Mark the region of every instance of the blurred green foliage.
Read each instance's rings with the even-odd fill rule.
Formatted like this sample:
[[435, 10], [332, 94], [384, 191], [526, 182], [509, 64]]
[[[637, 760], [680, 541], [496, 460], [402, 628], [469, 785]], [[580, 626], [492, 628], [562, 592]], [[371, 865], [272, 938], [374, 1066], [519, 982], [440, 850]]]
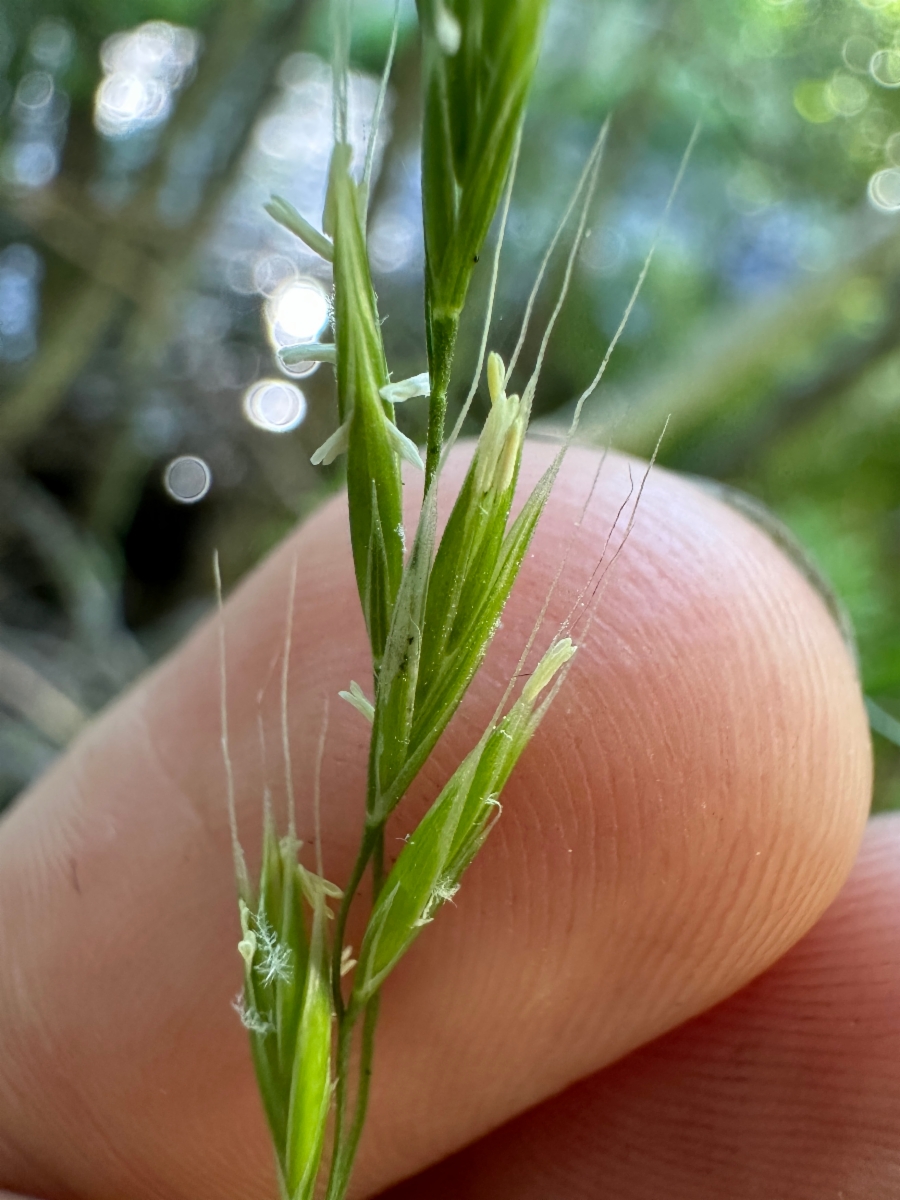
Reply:
[[[280, 191], [311, 220], [319, 221], [321, 161], [330, 140], [327, 11], [309, 0], [8, 0], [0, 13], [0, 793], [8, 799], [40, 769], [79, 723], [171, 644], [209, 602], [211, 546], [219, 545], [227, 580], [245, 572], [340, 476], [313, 471], [307, 459], [334, 427], [329, 370], [290, 382], [277, 367], [278, 305], [297, 280], [328, 287], [261, 210], [269, 190]], [[548, 431], [560, 423], [595, 368], [623, 310], [695, 120], [704, 130], [633, 318], [585, 423], [585, 436], [647, 454], [672, 413], [660, 460], [667, 466], [716, 478], [758, 497], [794, 532], [831, 581], [854, 623], [865, 690], [886, 712], [900, 718], [900, 24], [895, 0], [552, 0], [504, 251], [492, 347], [508, 355], [539, 258], [604, 116], [615, 114], [590, 234], [547, 362], [535, 409]], [[372, 198], [371, 231], [387, 353], [397, 376], [423, 371], [418, 160], [420, 65], [412, 3], [403, 3], [399, 51]], [[362, 137], [391, 28], [390, 0], [357, 0], [354, 31], [356, 142]], [[306, 415], [289, 433], [246, 420], [248, 388], [280, 378], [302, 389]], [[162, 483], [165, 466], [181, 454], [207, 462], [213, 487], [199, 504], [178, 504]], [[900, 806], [900, 751], [876, 735], [877, 806]], [[475, 329], [463, 322], [451, 411], [474, 356]], [[406, 432], [424, 441], [425, 403], [403, 405]], [[474, 272], [474, 291], [485, 290], [484, 266]]]

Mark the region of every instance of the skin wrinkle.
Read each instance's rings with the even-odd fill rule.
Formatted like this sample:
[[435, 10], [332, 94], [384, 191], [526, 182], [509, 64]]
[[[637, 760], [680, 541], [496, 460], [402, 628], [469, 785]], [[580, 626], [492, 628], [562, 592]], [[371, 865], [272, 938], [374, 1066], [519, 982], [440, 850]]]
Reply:
[[[553, 906], [551, 917], [550, 907], [543, 899], [553, 887], [554, 872], [550, 868], [551, 849], [548, 845], [548, 836], [552, 836], [553, 823], [533, 820], [536, 814], [532, 808], [530, 825], [535, 831], [528, 840], [531, 845], [538, 847], [538, 853], [530, 852], [534, 869], [523, 892], [528, 895], [526, 920], [531, 931], [532, 953], [517, 999], [517, 1014], [527, 1027], [540, 1027], [540, 1014], [545, 1010], [548, 992], [552, 997], [554, 982], [558, 983], [565, 974], [565, 957], [549, 957], [548, 950], [553, 949], [554, 938], [550, 932], [551, 926], [556, 926], [556, 938], [563, 942], [566, 934], [564, 911]], [[508, 1026], [504, 1031], [504, 1038], [511, 1048], [515, 1045], [515, 1029]], [[521, 911], [522, 900], [515, 905]]]
[[[781, 735], [780, 722], [772, 719], [772, 707], [771, 704], [765, 714], [761, 714], [761, 719], [765, 717], [769, 718], [767, 722], [767, 728], [764, 734], [776, 748], [780, 750]], [[813, 698], [805, 695], [800, 698], [800, 703], [805, 706], [808, 700]], [[801, 765], [799, 774], [807, 774]], [[777, 686], [776, 681], [773, 681], [773, 686]], [[760, 764], [760, 771], [763, 769]], [[761, 790], [758, 794], [762, 794]], [[768, 853], [766, 857], [768, 860]]]
[[[803, 857], [798, 852], [794, 857], [794, 861], [776, 862], [773, 855], [765, 866], [763, 880], [769, 877], [773, 879], [771, 895], [767, 912], [777, 914], [778, 920], [771, 919], [770, 932], [766, 930], [766, 911], [759, 914], [758, 928], [754, 932], [755, 941], [754, 948], [757, 953], [765, 956], [767, 961], [773, 961], [777, 954], [778, 945], [774, 931], [787, 919], [794, 921], [803, 921], [809, 913], [817, 909], [815, 896], [798, 898], [790, 892], [790, 880], [796, 877], [792, 867], [799, 867]], [[817, 881], [820, 886], [828, 881]]]
[[200, 795], [184, 787], [167, 761], [160, 745], [154, 735], [152, 724], [147, 712], [148, 692], [138, 692], [137, 697], [138, 702], [132, 706], [136, 719], [135, 723], [139, 728], [151, 763], [157, 767], [165, 788], [173, 790], [181, 804], [182, 813], [186, 812], [193, 815], [205, 838], [219, 850], [221, 847], [221, 822], [218, 823], [218, 832], [212, 820], [209, 805], [203, 803]]
[[[126, 1165], [125, 1160], [118, 1156], [112, 1139], [107, 1137], [102, 1119], [93, 1111], [66, 1070], [68, 1059], [66, 1051], [67, 1041], [52, 1019], [42, 1014], [40, 1000], [53, 999], [32, 989], [17, 998], [19, 1036], [13, 1046], [26, 1079], [39, 1061], [45, 1069], [47, 1062], [54, 1064], [53, 1083], [50, 1102], [65, 1122], [69, 1109], [78, 1109], [80, 1118], [89, 1122], [97, 1139], [100, 1152]], [[66, 787], [73, 801], [70, 807], [62, 810], [61, 820], [55, 827], [59, 845], [55, 854], [45, 844], [49, 839], [41, 837], [35, 851], [44, 858], [49, 870], [58, 869], [62, 874], [70, 853], [76, 853], [86, 827], [90, 827], [90, 807], [92, 758], [89, 754], [82, 758]], [[90, 878], [88, 863], [82, 860], [82, 897], [87, 904]], [[103, 1035], [96, 1032], [94, 1051], [108, 1047], [109, 1032], [116, 1032], [114, 1027]], [[38, 876], [27, 869], [18, 876], [29, 882]], [[7, 959], [4, 977], [16, 976]], [[27, 1151], [21, 1151], [19, 1156], [24, 1163], [30, 1159]], [[29, 911], [24, 904], [14, 911]], [[35, 888], [33, 899], [37, 902], [39, 889]], [[44, 1164], [40, 1161], [37, 1165], [43, 1175]], [[4, 937], [4, 944], [8, 945], [11, 939]], [[108, 836], [103, 849], [110, 845]]]
[[[749, 880], [752, 870], [752, 864], [750, 864], [744, 873]], [[733, 691], [738, 692], [743, 689], [738, 682], [738, 684], [734, 686]], [[744, 880], [738, 880], [739, 885], [740, 884], [744, 883], [746, 887], [750, 884]], [[728, 931], [724, 929], [721, 936], [723, 941]]]
[[542, 896], [555, 889], [557, 901], [562, 897], [569, 902], [556, 908], [554, 918], [548, 905], [533, 906], [532, 926], [539, 942], [546, 947], [557, 937], [565, 937], [572, 928], [572, 895], [570, 890], [563, 891], [557, 881], [565, 879], [564, 871], [554, 870], [554, 863], [559, 860], [560, 833], [564, 825], [566, 806], [557, 781], [567, 776], [560, 755], [553, 741], [544, 742], [546, 767], [540, 773], [546, 781], [540, 791], [545, 800], [541, 806], [532, 801], [533, 793], [529, 791], [525, 818], [533, 832], [529, 840], [539, 845], [541, 852], [535, 865], [531, 895]]
[[[680, 888], [679, 881], [669, 879], [671, 860], [680, 856], [677, 849], [673, 852], [672, 831], [681, 845], [684, 841], [685, 829], [681, 822], [672, 822], [672, 828], [659, 829], [655, 809], [647, 809], [646, 819], [639, 824], [639, 832], [645, 835], [635, 848], [636, 855], [642, 858], [662, 854], [664, 858], [659, 867], [669, 889], [677, 892]], [[630, 726], [641, 723], [642, 743], [649, 745], [662, 742], [661, 753], [655, 757], [672, 762], [675, 770], [678, 759], [673, 753], [673, 742], [662, 735], [658, 706], [658, 697], [654, 697], [650, 718], [641, 719], [640, 710], [632, 703], [623, 713], [623, 725]], [[681, 917], [668, 911], [655, 924], [649, 933], [649, 940], [654, 944], [663, 944], [671, 940], [673, 927], [677, 932], [681, 927]], [[623, 790], [628, 794], [637, 785], [633, 773]], [[655, 790], [663, 785], [661, 776], [657, 775]], [[672, 781], [672, 773], [664, 769], [664, 774]], [[672, 725], [677, 725], [679, 719], [677, 713]]]
[[[575, 926], [578, 909], [579, 899], [572, 886], [571, 861], [573, 839], [591, 846], [596, 836], [596, 829], [590, 828], [582, 834], [581, 826], [587, 824], [591, 826], [595, 824], [589, 812], [586, 819], [578, 810], [570, 835], [566, 828], [565, 812], [560, 808], [558, 794], [555, 789], [551, 793], [554, 798], [552, 834], [554, 839], [551, 845], [557, 867], [549, 873], [548, 886], [557, 890], [557, 902], [561, 908], [565, 904], [564, 929], [566, 938]], [[566, 763], [554, 754], [554, 766], [558, 778], [562, 778], [568, 771], [571, 775], [573, 789], [582, 792], [587, 785], [584, 763], [577, 746]], [[590, 906], [592, 897], [589, 893], [582, 901]], [[594, 871], [588, 865], [586, 874], [589, 878], [593, 877]], [[555, 935], [552, 929], [548, 929], [548, 939]]]
[[[599, 911], [601, 906], [599, 884], [601, 873], [601, 859], [599, 848], [601, 841], [600, 825], [601, 821], [599, 809], [593, 806], [578, 810], [576, 822], [568, 835], [569, 868], [564, 877], [569, 888], [573, 907], [577, 904], [577, 895], [572, 883], [574, 876], [573, 864], [577, 855], [583, 862], [581, 875], [591, 881], [584, 897], [584, 902], [589, 911]], [[583, 743], [578, 742], [570, 761], [578, 770], [572, 786], [587, 795], [591, 785], [591, 775], [583, 749]], [[615, 823], [604, 841], [607, 846], [615, 846]], [[603, 856], [602, 862], [609, 874], [610, 861], [608, 853]], [[613, 871], [612, 886], [615, 887], [615, 876]], [[600, 784], [601, 795], [606, 791]]]
[[[127, 1181], [132, 1171], [131, 1165], [126, 1156], [121, 1153], [108, 1131], [104, 1122], [91, 1105], [85, 1104], [77, 1079], [69, 1076], [64, 1068], [65, 1063], [60, 1061], [52, 1092], [52, 1110], [64, 1126], [71, 1119], [70, 1114], [77, 1111], [79, 1124], [83, 1123], [92, 1136], [90, 1150], [76, 1146], [74, 1169], [89, 1169], [97, 1159], [114, 1165], [117, 1171], [121, 1171]], [[43, 1193], [44, 1187], [66, 1200], [77, 1192], [66, 1185], [70, 1175], [59, 1164], [48, 1161], [45, 1156], [35, 1157], [26, 1148], [20, 1151], [20, 1163]], [[48, 1109], [47, 1118], [52, 1113]]]
[[[762, 894], [769, 897], [768, 907], [757, 914], [756, 927], [751, 930], [753, 953], [771, 962], [778, 953], [777, 932], [785, 918], [800, 922], [817, 909], [817, 895], [811, 891], [807, 896], [796, 897], [791, 885], [804, 861], [806, 850], [800, 837], [796, 837], [781, 848], [784, 858], [780, 856], [779, 847], [771, 842], [762, 846], [760, 857], [762, 868], [759, 884]], [[765, 921], [767, 914], [779, 914], [780, 920]], [[819, 882], [820, 887], [827, 884], [828, 880]]]
[[[505, 1057], [505, 1045], [503, 1039], [497, 1038], [478, 1048], [484, 1071], [484, 1085], [474, 1093], [457, 1099], [457, 1111], [468, 1119], [476, 1118], [483, 1121], [492, 1110], [497, 1101], [496, 1087]], [[453, 1069], [471, 1069], [464, 1056], [459, 1055], [459, 1040], [460, 1014], [452, 1009], [453, 993], [447, 995], [447, 1003], [435, 1022], [431, 1055], [438, 1079], [445, 1077], [450, 1063], [454, 1064]], [[468, 1019], [478, 1022], [484, 1016], [490, 1015], [498, 988], [503, 989], [502, 967], [485, 972], [477, 993], [471, 999]], [[421, 1110], [423, 1126], [427, 1128], [429, 1124], [440, 1112], [445, 1101], [440, 1091], [429, 1090], [425, 1093]], [[487, 920], [488, 914], [483, 914], [474, 935], [478, 936]], [[390, 1094], [390, 1082], [386, 1078], [381, 1082], [389, 1098]], [[404, 1151], [400, 1143], [398, 1158], [403, 1159]]]
[[[765, 847], [760, 853], [763, 864], [761, 870], [748, 862], [736, 869], [732, 875], [733, 883], [730, 892], [723, 895], [723, 920], [718, 932], [718, 937], [708, 951], [713, 962], [717, 959], [716, 950], [728, 945], [748, 972], [759, 955], [766, 962], [773, 961], [783, 940], [783, 930], [780, 922], [772, 922], [775, 931], [771, 939], [763, 940], [765, 925], [760, 920], [746, 921], [736, 930], [724, 915], [735, 910], [743, 896], [758, 889], [758, 894], [767, 895], [773, 883], [770, 871], [769, 848]], [[769, 903], [769, 912], [777, 910], [777, 905]], [[733, 851], [731, 858], [740, 862], [737, 853]], [[786, 878], [786, 873], [780, 872], [776, 878]]]
[[[548, 842], [559, 823], [557, 800], [551, 788], [534, 787], [516, 799], [516, 845], [506, 841], [504, 862], [515, 862], [531, 846], [529, 857], [531, 861], [526, 888], [521, 886], [521, 872], [509, 871], [510, 890], [505, 910], [516, 914], [516, 925], [529, 927], [535, 944], [531, 961], [523, 962], [517, 990], [524, 999], [516, 1002], [516, 1019], [529, 1023], [541, 1010], [547, 990], [547, 967], [545, 959], [548, 942], [559, 939], [559, 929], [554, 939], [549, 931], [550, 907], [545, 902], [552, 889], [554, 902], [558, 899], [559, 887], [550, 870], [550, 848]], [[497, 993], [500, 974], [508, 970], [498, 963], [492, 975], [498, 977], [486, 986], [486, 1016], [490, 1019], [491, 996]], [[509, 1046], [508, 1054], [515, 1054], [515, 1028], [506, 1020], [500, 1028], [504, 1044]], [[545, 803], [550, 803], [550, 810], [543, 812], [533, 807], [532, 796], [541, 792]], [[559, 769], [556, 765], [547, 771], [543, 762], [538, 770], [559, 785]], [[546, 752], [551, 764], [556, 756], [551, 743]], [[554, 907], [554, 919], [559, 923], [558, 911]], [[534, 846], [539, 846], [539, 853], [535, 855]], [[499, 1047], [492, 1043], [495, 1055]], [[540, 904], [535, 905], [535, 898], [541, 898]], [[552, 1052], [552, 1041], [546, 1049]], [[535, 831], [528, 836], [529, 827]]]
[[[807, 694], [800, 699], [805, 711], [813, 715], [810, 724], [812, 736], [808, 739], [804, 756], [806, 760], [806, 769], [812, 773], [816, 765], [814, 746], [827, 737], [827, 724], [820, 700], [825, 683], [824, 667], [818, 654], [811, 654], [810, 658], [814, 667], [818, 667], [820, 687], [814, 690], [811, 683]], [[837, 813], [832, 809], [830, 813], [826, 810], [822, 814], [823, 821], [817, 828], [818, 837], [823, 842], [837, 834]], [[838, 787], [849, 786], [851, 781], [847, 769], [848, 765], [844, 759], [839, 758], [836, 767]], [[794, 846], [798, 862], [786, 864], [785, 873], [795, 866], [799, 866], [800, 846], [796, 840]]]

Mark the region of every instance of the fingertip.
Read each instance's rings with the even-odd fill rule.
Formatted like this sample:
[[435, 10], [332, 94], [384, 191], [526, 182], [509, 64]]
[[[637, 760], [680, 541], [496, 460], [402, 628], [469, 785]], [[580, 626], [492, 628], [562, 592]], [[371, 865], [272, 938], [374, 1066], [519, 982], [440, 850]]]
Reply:
[[[763, 531], [698, 488], [664, 471], [654, 471], [643, 490], [631, 530], [599, 595], [591, 622], [580, 625], [580, 648], [566, 683], [505, 792], [503, 817], [454, 906], [416, 947], [386, 994], [380, 1093], [375, 1121], [381, 1145], [370, 1171], [381, 1185], [414, 1153], [427, 1160], [487, 1128], [503, 1106], [525, 1107], [715, 1004], [769, 966], [812, 925], [837, 892], [852, 865], [868, 809], [872, 773], [867, 725], [853, 663], [821, 599]], [[569, 556], [546, 615], [549, 629], [570, 614], [601, 555], [611, 559], [627, 526], [639, 465], [610, 455], [586, 510], [598, 456], [573, 450], [534, 542], [477, 694], [435, 756], [428, 779], [436, 787], [477, 733], [511, 670], [564, 556]], [[431, 1112], [444, 1137], [422, 1145], [421, 1114]], [[536, 480], [551, 451], [532, 450], [522, 474]], [[434, 1082], [451, 1060], [454, 1068], [435, 1109]], [[623, 504], [618, 536], [606, 540]]]

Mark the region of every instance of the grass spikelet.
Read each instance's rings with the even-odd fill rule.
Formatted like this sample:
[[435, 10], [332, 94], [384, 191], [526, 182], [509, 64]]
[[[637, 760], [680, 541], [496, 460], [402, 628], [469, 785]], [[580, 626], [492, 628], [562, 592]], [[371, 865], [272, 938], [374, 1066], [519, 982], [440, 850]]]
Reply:
[[508, 714], [487, 729], [476, 747], [465, 758], [403, 848], [382, 889], [368, 923], [355, 976], [353, 1004], [361, 1008], [379, 988], [425, 924], [429, 923], [440, 906], [457, 893], [462, 875], [483, 844], [497, 811], [498, 797], [546, 709], [537, 705], [541, 694], [576, 651], [571, 639], [565, 638], [551, 644]]

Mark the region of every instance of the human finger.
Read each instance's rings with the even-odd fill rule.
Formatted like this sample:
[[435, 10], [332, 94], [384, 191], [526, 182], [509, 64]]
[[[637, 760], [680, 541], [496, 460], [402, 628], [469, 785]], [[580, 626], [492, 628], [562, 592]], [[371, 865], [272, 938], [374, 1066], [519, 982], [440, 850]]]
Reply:
[[[682, 480], [658, 471], [645, 488], [634, 527], [582, 640], [567, 683], [505, 793], [503, 818], [456, 899], [421, 939], [386, 987], [370, 1120], [356, 1179], [360, 1195], [407, 1176], [720, 1000], [768, 966], [817, 919], [850, 868], [867, 806], [870, 768], [865, 719], [850, 659], [820, 599], [762, 532]], [[212, 623], [96, 724], [5, 821], [0, 837], [0, 941], [7, 966], [0, 979], [0, 1182], [51, 1197], [256, 1197], [273, 1181], [270, 1156], [243, 1033], [229, 1005], [240, 979], [219, 735], [217, 630]], [[311, 785], [325, 699], [368, 670], [342, 505], [325, 508], [237, 591], [227, 614], [231, 744], [242, 836], [255, 850], [263, 779], [280, 773], [278, 677], [291, 564], [300, 562], [291, 666], [290, 729], [302, 838], [312, 833]], [[598, 559], [617, 511], [633, 489], [633, 465], [612, 457], [578, 528], [598, 458], [577, 450], [570, 457], [482, 675], [404, 808], [408, 828], [484, 726], [573, 534], [573, 549], [547, 615], [551, 624], [568, 612]], [[347, 876], [362, 819], [367, 729], [356, 713], [334, 703], [323, 770], [322, 819], [326, 872], [337, 881]], [[264, 772], [256, 733], [259, 692], [271, 764]], [[552, 451], [530, 450], [524, 476], [534, 482]]]
[[758, 1200], [823, 1200], [895, 1200], [900, 1178], [900, 1131], [896, 1116], [900, 1102], [900, 934], [896, 918], [900, 897], [900, 817], [874, 820], [850, 879], [821, 922], [770, 971], [722, 1005], [537, 1108], [458, 1155], [385, 1194], [382, 1200], [586, 1200], [613, 1195], [618, 1200]]

